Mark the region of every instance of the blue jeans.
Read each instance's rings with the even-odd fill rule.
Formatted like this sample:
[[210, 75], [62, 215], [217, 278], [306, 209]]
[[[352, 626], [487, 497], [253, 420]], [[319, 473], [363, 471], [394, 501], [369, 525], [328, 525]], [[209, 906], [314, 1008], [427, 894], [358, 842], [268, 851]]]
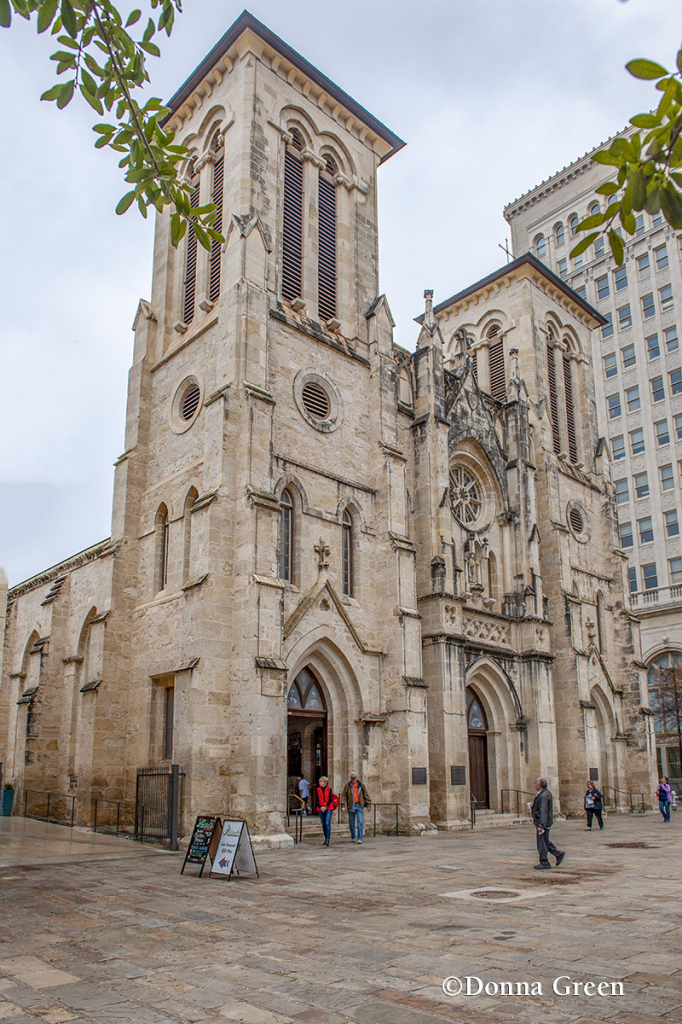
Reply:
[[354, 841], [356, 837], [356, 817], [357, 819], [357, 839], [362, 841], [364, 832], [364, 809], [359, 803], [355, 803], [352, 810], [348, 809], [349, 824], [351, 837]]
[[322, 825], [325, 841], [329, 842], [331, 835], [331, 825], [332, 809], [318, 812]]
[[670, 822], [670, 801], [664, 800], [659, 800], [659, 810], [663, 816], [664, 822]]

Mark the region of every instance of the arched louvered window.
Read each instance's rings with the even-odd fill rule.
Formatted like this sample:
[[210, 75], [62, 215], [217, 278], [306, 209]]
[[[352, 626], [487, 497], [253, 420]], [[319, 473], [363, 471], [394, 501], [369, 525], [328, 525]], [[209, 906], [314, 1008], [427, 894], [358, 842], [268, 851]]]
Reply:
[[[213, 167], [212, 201], [216, 206], [216, 216], [212, 227], [217, 231], [222, 233], [223, 215], [224, 169], [224, 147], [217, 135], [214, 142], [215, 161]], [[212, 302], [216, 302], [220, 294], [221, 282], [221, 266], [222, 242], [212, 239], [209, 261], [209, 298]]]
[[500, 329], [499, 325], [492, 325], [486, 335], [490, 339], [489, 350], [490, 384], [490, 393], [492, 397], [502, 402], [506, 401], [506, 381], [505, 368], [504, 345], [503, 339], [499, 337]]
[[478, 384], [478, 365], [477, 351], [474, 351], [469, 354], [471, 355], [472, 371], [473, 376]]
[[577, 457], [577, 451], [573, 394], [571, 362], [570, 357], [564, 353], [563, 360], [564, 386], [565, 396], [566, 421], [569, 455], [570, 461], [575, 464], [578, 460]]
[[[197, 237], [191, 225], [187, 232], [183, 305], [183, 321], [187, 324], [191, 323], [195, 314], [197, 258]], [[191, 207], [198, 207], [200, 200], [200, 181], [199, 174], [192, 170], [190, 199]]]
[[352, 596], [353, 588], [353, 524], [351, 516], [347, 510], [345, 510], [342, 517], [342, 591], [345, 596]]
[[303, 166], [302, 159], [303, 139], [298, 129], [293, 129], [291, 133], [292, 139], [285, 152], [283, 211], [283, 249], [282, 294], [284, 299], [291, 300], [301, 296], [302, 286], [303, 195]]
[[325, 159], [325, 168], [319, 171], [318, 268], [318, 311], [321, 319], [328, 321], [336, 316], [337, 308], [336, 260], [337, 230], [336, 185], [334, 180], [337, 170], [332, 157], [328, 156]]
[[157, 513], [155, 526], [156, 540], [155, 590], [158, 592], [166, 589], [168, 581], [169, 549], [169, 518], [168, 511], [165, 505], [161, 505]]
[[553, 448], [555, 453], [559, 454], [561, 450], [558, 409], [556, 378], [556, 371], [554, 345], [550, 343], [547, 346], [548, 381]]
[[284, 490], [280, 499], [281, 510], [280, 515], [279, 558], [279, 565], [278, 574], [280, 579], [293, 583], [293, 502], [289, 490]]

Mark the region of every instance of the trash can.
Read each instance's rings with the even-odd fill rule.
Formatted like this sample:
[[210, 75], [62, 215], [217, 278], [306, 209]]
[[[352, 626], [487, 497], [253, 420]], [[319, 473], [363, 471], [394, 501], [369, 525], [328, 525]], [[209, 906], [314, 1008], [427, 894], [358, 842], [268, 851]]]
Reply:
[[0, 798], [0, 816], [10, 816], [12, 811], [15, 790], [7, 783], [2, 790]]

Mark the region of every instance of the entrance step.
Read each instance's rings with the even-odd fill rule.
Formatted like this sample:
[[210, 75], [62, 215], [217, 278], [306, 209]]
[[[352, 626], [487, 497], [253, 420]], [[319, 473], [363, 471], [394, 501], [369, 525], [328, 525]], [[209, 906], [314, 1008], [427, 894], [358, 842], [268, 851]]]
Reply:
[[520, 816], [510, 813], [498, 813], [492, 810], [486, 809], [481, 809], [476, 811], [475, 829], [502, 827], [523, 824], [530, 824], [532, 819], [528, 816]]

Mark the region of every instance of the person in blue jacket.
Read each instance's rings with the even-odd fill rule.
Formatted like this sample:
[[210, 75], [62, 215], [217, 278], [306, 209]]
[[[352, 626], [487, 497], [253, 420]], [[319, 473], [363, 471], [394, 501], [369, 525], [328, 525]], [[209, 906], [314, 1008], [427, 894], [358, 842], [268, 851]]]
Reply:
[[659, 802], [659, 809], [663, 817], [664, 823], [670, 823], [671, 789], [667, 777], [663, 776], [657, 790], [657, 795]]
[[596, 817], [600, 831], [604, 827], [602, 818], [603, 802], [603, 798], [601, 793], [596, 787], [592, 781], [588, 781], [584, 802], [587, 818], [587, 825], [585, 830], [591, 830], [592, 826], [593, 817]]

